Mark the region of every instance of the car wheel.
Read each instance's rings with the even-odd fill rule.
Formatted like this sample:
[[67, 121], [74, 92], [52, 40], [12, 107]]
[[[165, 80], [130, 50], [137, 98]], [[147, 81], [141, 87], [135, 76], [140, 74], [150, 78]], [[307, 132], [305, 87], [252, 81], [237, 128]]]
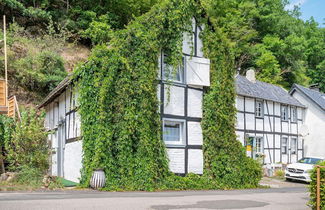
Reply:
[[288, 182], [291, 182], [293, 180], [289, 178], [286, 178], [287, 183]]

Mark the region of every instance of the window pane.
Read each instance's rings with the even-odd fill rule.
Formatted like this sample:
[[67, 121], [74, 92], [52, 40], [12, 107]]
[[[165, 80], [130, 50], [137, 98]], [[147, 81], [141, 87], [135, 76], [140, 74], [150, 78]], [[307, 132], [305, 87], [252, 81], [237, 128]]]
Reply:
[[256, 113], [257, 118], [258, 117], [262, 117], [263, 115], [263, 102], [261, 101], [257, 101], [256, 104], [256, 111], [255, 109]]
[[292, 113], [291, 118], [292, 116], [292, 121], [295, 122], [297, 121], [297, 108], [296, 107], [292, 107]]
[[178, 69], [174, 70], [173, 66], [166, 63], [167, 56], [164, 56], [163, 63], [163, 75], [165, 80], [168, 80], [180, 82], [184, 82], [184, 58], [183, 60], [183, 64], [176, 68]]
[[288, 120], [288, 106], [282, 105], [281, 108], [281, 116], [282, 120]]
[[282, 148], [282, 154], [287, 154], [287, 147], [288, 141], [287, 143], [287, 138], [282, 138], [282, 145], [281, 150]]
[[180, 142], [181, 140], [181, 123], [179, 122], [165, 121], [164, 124], [164, 132], [163, 137], [164, 141], [171, 142]]
[[262, 143], [263, 138], [256, 138], [256, 152], [261, 153], [263, 152], [263, 141]]
[[297, 140], [298, 139], [294, 138], [292, 139], [291, 140], [291, 152], [292, 154], [296, 154]]

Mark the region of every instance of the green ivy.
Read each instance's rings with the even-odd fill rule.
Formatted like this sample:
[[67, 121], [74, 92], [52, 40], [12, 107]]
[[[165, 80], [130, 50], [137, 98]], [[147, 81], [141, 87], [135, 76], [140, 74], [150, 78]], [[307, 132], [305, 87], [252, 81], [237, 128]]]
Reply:
[[[200, 4], [193, 0], [166, 0], [152, 8], [149, 12], [130, 23], [126, 28], [113, 34], [108, 46], [100, 45], [95, 48], [87, 63], [77, 68], [75, 72], [75, 79], [78, 83], [81, 123], [81, 127], [83, 134], [83, 165], [81, 182], [83, 186], [88, 186], [93, 170], [99, 168], [104, 169], [107, 180], [105, 190], [144, 190], [167, 189], [206, 189], [256, 187], [260, 177], [260, 168], [257, 163], [246, 156], [242, 146], [236, 139], [234, 127], [236, 111], [234, 105], [235, 94], [234, 85], [234, 58], [231, 50], [232, 46], [227, 44], [227, 39], [223, 40], [226, 35], [211, 25], [210, 18], [201, 18], [207, 16], [209, 3]], [[183, 33], [191, 30], [192, 25], [191, 18], [195, 17], [206, 25], [203, 35], [206, 56], [211, 60], [211, 87], [207, 89], [204, 98], [204, 114], [202, 123], [204, 136], [204, 157], [205, 163], [203, 176], [190, 174], [186, 177], [178, 177], [169, 171], [166, 151], [162, 136], [160, 115], [158, 110], [159, 102], [157, 98], [158, 58], [162, 51], [169, 55], [169, 64], [176, 66], [181, 63]]]

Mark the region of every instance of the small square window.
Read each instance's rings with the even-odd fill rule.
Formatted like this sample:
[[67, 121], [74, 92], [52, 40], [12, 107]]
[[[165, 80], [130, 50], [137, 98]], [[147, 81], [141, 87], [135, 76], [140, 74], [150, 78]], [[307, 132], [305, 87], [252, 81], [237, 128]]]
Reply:
[[281, 153], [283, 154], [287, 154], [288, 146], [288, 138], [287, 137], [283, 137], [282, 140]]
[[184, 83], [184, 57], [182, 60], [182, 65], [178, 66], [176, 70], [174, 68], [172, 65], [167, 64], [166, 60], [169, 58], [165, 55], [163, 57], [163, 79], [169, 81], [177, 82], [180, 83]]
[[290, 148], [291, 150], [291, 154], [296, 154], [297, 152], [297, 138], [291, 138], [291, 143]]
[[281, 105], [281, 119], [284, 121], [288, 121], [289, 116], [287, 115], [289, 114], [288, 111], [288, 106], [286, 105]]
[[185, 136], [185, 130], [184, 121], [178, 120], [171, 120], [167, 119], [163, 121], [163, 139], [166, 144], [173, 145], [180, 145], [184, 144]]
[[297, 122], [297, 107], [291, 107], [291, 121], [293, 122]]
[[255, 116], [258, 117], [263, 117], [264, 115], [264, 104], [262, 100], [257, 100], [256, 103], [255, 112]]

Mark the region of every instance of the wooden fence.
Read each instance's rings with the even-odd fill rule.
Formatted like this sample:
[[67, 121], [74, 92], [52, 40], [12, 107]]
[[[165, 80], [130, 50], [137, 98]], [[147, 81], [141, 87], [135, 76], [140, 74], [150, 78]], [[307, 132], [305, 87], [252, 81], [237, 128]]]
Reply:
[[316, 168], [317, 175], [316, 188], [316, 209], [319, 210], [320, 210], [321, 194], [320, 190], [321, 186], [321, 176], [320, 171], [321, 173], [321, 168], [325, 168], [325, 166], [321, 166], [317, 165]]

